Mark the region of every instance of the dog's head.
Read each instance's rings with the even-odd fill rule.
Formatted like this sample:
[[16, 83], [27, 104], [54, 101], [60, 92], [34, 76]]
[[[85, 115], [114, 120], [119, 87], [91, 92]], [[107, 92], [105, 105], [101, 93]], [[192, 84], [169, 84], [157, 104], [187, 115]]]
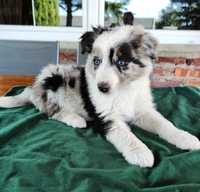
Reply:
[[143, 28], [139, 26], [123, 26], [119, 27], [109, 29], [96, 28], [92, 31], [84, 33], [81, 39], [82, 53], [88, 52], [88, 59], [86, 65], [86, 73], [89, 73], [97, 85], [100, 91], [104, 93], [108, 93], [117, 88], [125, 84], [128, 84], [139, 79], [143, 77], [148, 77], [152, 70], [152, 62], [155, 58], [157, 43], [156, 39], [149, 34], [145, 32]]

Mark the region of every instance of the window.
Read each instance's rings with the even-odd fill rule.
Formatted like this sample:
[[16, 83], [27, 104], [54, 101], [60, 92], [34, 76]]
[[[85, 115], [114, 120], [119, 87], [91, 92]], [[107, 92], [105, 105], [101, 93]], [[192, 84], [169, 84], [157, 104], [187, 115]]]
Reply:
[[141, 24], [147, 29], [160, 29], [173, 30], [177, 29], [184, 30], [200, 30], [200, 1], [198, 0], [151, 0], [152, 1], [146, 0], [120, 0], [116, 1], [110, 0], [105, 0], [105, 25], [110, 26], [117, 25], [123, 22], [123, 15], [126, 11], [133, 15], [135, 24]]
[[[185, 1], [183, 0], [112, 0], [71, 0], [75, 5], [72, 9], [72, 20], [67, 23], [67, 5], [59, 0], [0, 0], [0, 9], [4, 10], [4, 11], [0, 12], [0, 40], [19, 40], [42, 41], [61, 41], [78, 42], [82, 33], [85, 31], [90, 30], [92, 26], [103, 25], [110, 26], [111, 24], [122, 23], [122, 16], [124, 12], [130, 11], [134, 16], [134, 23], [140, 23], [144, 25], [146, 29], [151, 31], [158, 38], [161, 43], [174, 44], [180, 43], [183, 44], [191, 43], [200, 44], [200, 32], [197, 30], [185, 30], [184, 25], [180, 28], [171, 24], [164, 24], [163, 27], [158, 27], [157, 21], [159, 22], [162, 14], [162, 10], [164, 10], [169, 6], [171, 1], [177, 1], [176, 5], [187, 5], [179, 2]], [[62, 10], [58, 12], [60, 15], [59, 20], [62, 20], [58, 25], [48, 25], [38, 22], [37, 15], [37, 5], [36, 1], [44, 1], [48, 2], [59, 1], [58, 8]], [[15, 6], [19, 6], [23, 2], [30, 2], [26, 8], [30, 10], [29, 14], [24, 21], [18, 24], [14, 23], [13, 25], [4, 23], [2, 21], [2, 13], [5, 13], [5, 6], [3, 3], [8, 2], [18, 2]], [[197, 22], [197, 27], [200, 19], [194, 19], [199, 17], [200, 10], [198, 13], [192, 14], [193, 21]], [[187, 1], [196, 2], [194, 9], [199, 9], [199, 0], [185, 0]], [[116, 3], [121, 3], [118, 8]], [[114, 3], [112, 7], [109, 3]], [[175, 3], [173, 8], [176, 9]], [[77, 4], [77, 2], [81, 2], [81, 4]], [[14, 10], [12, 14], [16, 14]], [[190, 20], [187, 24], [191, 24]], [[171, 30], [173, 29], [181, 29], [179, 30]], [[33, 25], [30, 25], [32, 21]], [[31, 4], [32, 10], [30, 7]]]
[[[61, 41], [78, 42], [82, 33], [85, 31], [90, 30], [92, 26], [103, 25], [104, 23], [103, 17], [104, 15], [104, 0], [1, 0], [0, 13], [0, 40], [17, 40], [40, 41]], [[29, 21], [29, 25], [15, 22], [7, 23], [5, 22], [4, 15], [1, 19], [1, 9], [8, 9], [3, 13], [9, 15], [6, 13], [11, 11], [7, 8], [9, 7], [11, 8], [10, 3], [8, 6], [6, 2], [15, 2], [19, 2], [12, 5], [17, 9], [17, 6], [24, 2], [29, 2], [28, 6], [32, 5], [32, 12], [30, 12], [31, 17]], [[45, 2], [59, 2], [57, 7], [59, 10], [59, 25], [55, 25], [55, 22], [48, 24], [48, 19], [47, 21], [45, 16], [39, 17], [37, 11], [39, 9], [36, 1]], [[72, 3], [71, 9], [67, 9], [67, 4], [63, 1]], [[55, 7], [56, 4], [50, 4], [50, 7]], [[71, 12], [72, 17], [67, 13]], [[33, 25], [30, 25], [32, 21]]]

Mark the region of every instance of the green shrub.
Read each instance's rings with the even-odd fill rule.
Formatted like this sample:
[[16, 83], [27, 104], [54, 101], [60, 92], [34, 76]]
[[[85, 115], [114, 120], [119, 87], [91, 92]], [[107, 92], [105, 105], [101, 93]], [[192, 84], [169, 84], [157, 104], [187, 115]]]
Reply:
[[59, 25], [59, 21], [58, 4], [58, 0], [35, 0], [35, 11], [36, 25], [45, 26], [57, 26]]

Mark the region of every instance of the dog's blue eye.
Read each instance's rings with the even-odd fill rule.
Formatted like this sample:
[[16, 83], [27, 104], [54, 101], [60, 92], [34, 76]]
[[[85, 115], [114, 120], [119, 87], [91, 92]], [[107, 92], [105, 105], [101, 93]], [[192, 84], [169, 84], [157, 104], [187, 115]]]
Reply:
[[102, 63], [102, 59], [100, 59], [100, 58], [95, 56], [93, 59], [94, 66], [97, 67]]
[[121, 61], [120, 59], [116, 61], [116, 64], [119, 66], [124, 67], [122, 66], [127, 66], [129, 62], [122, 60]]
[[129, 62], [127, 61], [123, 61], [125, 60], [117, 59], [119, 60], [115, 61], [115, 64], [118, 69], [120, 72], [124, 71], [128, 69], [128, 66]]

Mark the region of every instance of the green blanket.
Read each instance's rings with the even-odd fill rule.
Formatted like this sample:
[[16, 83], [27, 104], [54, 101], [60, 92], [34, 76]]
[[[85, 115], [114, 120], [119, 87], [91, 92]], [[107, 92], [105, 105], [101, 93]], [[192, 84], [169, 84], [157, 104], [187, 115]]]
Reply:
[[[155, 158], [155, 164], [153, 168], [142, 168], [128, 164], [112, 145], [98, 135], [94, 134], [91, 129], [74, 129], [60, 122], [48, 119], [44, 114], [42, 114], [32, 106], [27, 106], [9, 109], [0, 108], [0, 192], [123, 192], [173, 192], [191, 192], [200, 191], [200, 151], [183, 151], [152, 134], [133, 126], [132, 131], [153, 151]], [[177, 88], [170, 88], [154, 89], [153, 92], [158, 110], [178, 127], [187, 131], [195, 135], [200, 136], [200, 89], [189, 87], [179, 87]], [[15, 88], [8, 94], [11, 95], [18, 93], [20, 89]]]

